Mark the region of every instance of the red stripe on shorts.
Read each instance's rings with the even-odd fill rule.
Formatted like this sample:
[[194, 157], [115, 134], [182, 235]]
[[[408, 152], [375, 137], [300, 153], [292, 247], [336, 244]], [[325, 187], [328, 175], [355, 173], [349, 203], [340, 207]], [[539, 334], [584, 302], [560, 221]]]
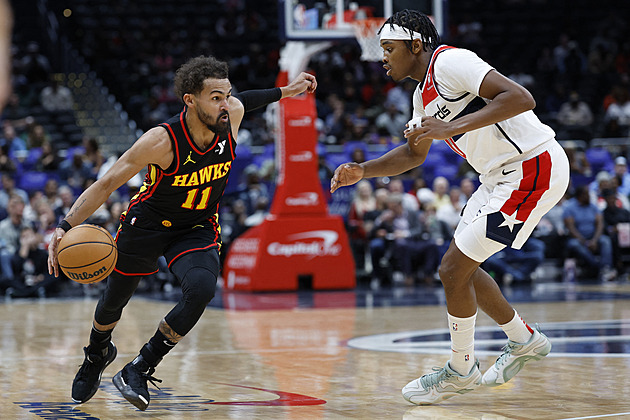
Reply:
[[511, 215], [517, 212], [516, 219], [525, 222], [538, 203], [544, 192], [549, 189], [552, 163], [550, 155], [547, 151], [543, 153], [522, 163], [522, 169], [524, 176], [520, 183], [518, 190], [513, 191], [510, 197], [502, 206], [501, 211], [506, 214]]

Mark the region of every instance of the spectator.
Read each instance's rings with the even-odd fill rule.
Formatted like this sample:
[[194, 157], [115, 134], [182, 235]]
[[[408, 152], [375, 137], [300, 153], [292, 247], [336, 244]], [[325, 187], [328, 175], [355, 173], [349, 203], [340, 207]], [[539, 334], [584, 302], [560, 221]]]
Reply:
[[403, 204], [404, 208], [408, 211], [419, 211], [419, 202], [414, 194], [405, 192], [404, 185], [401, 179], [397, 178], [396, 179], [392, 179], [388, 185], [388, 189], [391, 194], [400, 193], [402, 196]]
[[576, 188], [575, 197], [568, 201], [564, 209], [564, 223], [568, 231], [567, 250], [569, 256], [575, 256], [602, 280], [607, 281], [613, 279], [616, 275], [613, 265], [612, 244], [610, 238], [604, 234], [604, 225], [602, 213], [597, 206], [591, 203], [588, 187], [582, 186]]
[[364, 148], [360, 147], [354, 147], [351, 152], [350, 156], [349, 157], [350, 161], [358, 163], [362, 163], [366, 161], [365, 150]]
[[58, 194], [59, 186], [58, 181], [54, 178], [48, 178], [44, 186], [44, 201], [52, 207], [57, 207], [61, 204], [61, 200]]
[[630, 202], [628, 196], [619, 193], [617, 189], [617, 178], [614, 177], [609, 173], [605, 171], [600, 171], [597, 175], [595, 181], [592, 182], [590, 186], [590, 201], [596, 205], [601, 210], [605, 209], [606, 203], [600, 193], [605, 189], [613, 189], [615, 192], [617, 200], [617, 206], [623, 208], [630, 209]]
[[45, 110], [51, 112], [66, 111], [70, 111], [73, 109], [74, 103], [73, 97], [70, 89], [60, 84], [59, 80], [55, 77], [51, 77], [48, 86], [42, 89], [40, 96], [40, 103]]
[[264, 196], [259, 196], [256, 200], [255, 205], [254, 212], [245, 219], [245, 226], [250, 227], [257, 226], [261, 224], [269, 213], [268, 209], [269, 205], [269, 201], [268, 197]]
[[3, 127], [3, 136], [0, 140], [0, 146], [7, 147], [8, 149], [8, 154], [11, 156], [15, 155], [16, 152], [22, 152], [27, 150], [27, 146], [24, 140], [17, 135], [15, 128], [10, 121], [5, 121]]
[[53, 144], [49, 141], [45, 141], [41, 148], [42, 153], [37, 160], [36, 165], [36, 169], [41, 172], [49, 171], [50, 172], [57, 171], [62, 161], [62, 160]]
[[408, 118], [403, 113], [399, 111], [395, 103], [388, 101], [385, 104], [385, 111], [376, 117], [375, 123], [376, 127], [381, 128], [386, 130], [390, 137], [395, 137], [402, 138], [406, 123], [408, 122]]
[[22, 199], [23, 203], [27, 203], [29, 200], [28, 194], [23, 190], [15, 186], [15, 179], [13, 175], [8, 173], [1, 173], [1, 180], [2, 188], [0, 191], [0, 209], [7, 209], [9, 201], [11, 195], [14, 194], [18, 195]]
[[17, 169], [15, 162], [8, 154], [8, 148], [5, 144], [0, 147], [0, 173], [14, 173]]
[[347, 226], [351, 246], [355, 260], [357, 270], [364, 270], [366, 253], [368, 249], [368, 241], [372, 233], [373, 224], [373, 220], [366, 219], [365, 215], [377, 210], [377, 204], [371, 183], [367, 180], [361, 180], [356, 186], [348, 215]]
[[27, 45], [26, 54], [22, 59], [20, 65], [22, 72], [26, 77], [30, 86], [39, 86], [46, 83], [51, 73], [51, 66], [47, 57], [40, 53], [39, 44], [35, 42], [31, 42]]
[[545, 243], [541, 240], [531, 237], [525, 243], [522, 248], [518, 250], [508, 247], [490, 257], [482, 264], [482, 268], [489, 272], [495, 272], [495, 279], [500, 278], [504, 286], [508, 286], [514, 282], [522, 284], [530, 283], [534, 278], [534, 274], [537, 267], [544, 261], [545, 255]]
[[27, 226], [24, 220], [23, 215], [25, 203], [21, 196], [15, 194], [11, 194], [7, 208], [8, 216], [4, 220], [0, 221], [0, 267], [2, 270], [1, 276], [7, 279], [13, 279], [14, 275], [11, 262], [20, 245], [19, 240], [22, 229]]
[[434, 179], [433, 184], [432, 190], [434, 194], [434, 205], [438, 214], [443, 206], [451, 206], [451, 200], [449, 195], [450, 183], [444, 176], [439, 176]]
[[90, 164], [84, 159], [84, 155], [78, 153], [74, 153], [71, 159], [67, 159], [61, 162], [59, 170], [59, 174], [62, 180], [68, 184], [74, 191], [78, 191], [82, 190], [82, 187], [87, 179], [93, 178], [93, 176]]
[[101, 152], [99, 146], [98, 142], [95, 138], [91, 137], [86, 137], [83, 141], [83, 147], [85, 151], [84, 158], [91, 170], [93, 177], [97, 177], [102, 167], [105, 162], [105, 158]]
[[423, 279], [431, 283], [439, 262], [438, 248], [436, 244], [423, 234], [423, 227], [420, 223], [420, 215], [418, 211], [406, 209], [403, 205], [403, 193], [396, 192], [390, 193], [387, 203], [387, 208], [375, 221], [374, 231], [375, 237], [370, 243], [370, 248], [375, 275], [382, 280], [387, 277], [386, 272], [393, 263], [399, 269], [403, 276], [405, 285], [412, 285], [415, 281], [415, 265], [420, 263]]
[[600, 193], [606, 201], [606, 207], [603, 212], [604, 223], [606, 232], [612, 241], [614, 267], [619, 271], [623, 271], [623, 262], [622, 255], [626, 255], [630, 254], [630, 211], [620, 207], [616, 204], [616, 195], [614, 190], [610, 189], [605, 189]]
[[607, 111], [606, 109], [605, 118], [606, 122], [615, 121], [620, 127], [623, 133], [627, 132], [628, 128], [630, 125], [630, 94], [627, 88], [622, 88], [615, 91], [614, 102], [609, 105]]
[[251, 214], [255, 211], [258, 198], [262, 196], [267, 197], [269, 196], [267, 185], [262, 182], [260, 178], [259, 171], [255, 164], [249, 164], [243, 171], [244, 178], [242, 176], [243, 181], [238, 188], [239, 191], [238, 198], [242, 200], [245, 204], [247, 214]]
[[42, 147], [45, 142], [51, 142], [48, 134], [42, 125], [34, 122], [27, 128], [26, 139], [26, 143], [29, 149], [38, 148]]
[[423, 206], [424, 212], [421, 213], [420, 220], [424, 230], [428, 235], [427, 237], [437, 245], [439, 252], [439, 259], [441, 260], [448, 248], [452, 239], [454, 231], [447, 223], [439, 219], [436, 214], [436, 209], [432, 203], [428, 203]]
[[472, 179], [468, 177], [464, 177], [460, 182], [460, 189], [461, 193], [460, 200], [460, 206], [464, 206], [468, 201], [476, 189], [476, 185]]
[[569, 95], [569, 100], [562, 104], [556, 118], [561, 127], [558, 137], [568, 139], [578, 139], [589, 140], [592, 136], [591, 125], [593, 122], [593, 114], [588, 104], [581, 100], [579, 95], [576, 91], [572, 91]]
[[[59, 198], [60, 200], [57, 206], [53, 207], [53, 211], [55, 212], [55, 219], [58, 221], [62, 220], [63, 218], [68, 212], [72, 206], [75, 198], [71, 188], [67, 185], [63, 185], [59, 187]], [[116, 217], [120, 216], [119, 212]]]
[[448, 196], [450, 200], [450, 203], [446, 205], [442, 205], [436, 212], [436, 217], [440, 220], [447, 224], [450, 230], [454, 231], [461, 218], [461, 213], [465, 204], [462, 204], [461, 199], [462, 195], [461, 191], [458, 187], [454, 187], [449, 190]]
[[592, 173], [589, 161], [586, 157], [585, 151], [577, 146], [575, 142], [571, 141], [566, 141], [563, 145], [567, 154], [568, 159], [569, 159], [571, 175], [582, 175], [586, 177], [590, 177]]
[[19, 248], [12, 258], [12, 267], [14, 275], [14, 281], [21, 283], [26, 286], [10, 294], [15, 297], [23, 297], [38, 296], [43, 297], [52, 292], [56, 292], [57, 280], [54, 276], [48, 273], [47, 259], [48, 257], [47, 251], [40, 247], [42, 240], [41, 235], [35, 232], [31, 226], [26, 226], [21, 229], [19, 240]]
[[630, 173], [628, 173], [627, 159], [622, 156], [618, 156], [614, 162], [614, 172], [613, 176], [616, 180], [617, 186], [617, 192], [626, 197], [627, 198], [630, 194]]
[[565, 258], [565, 243], [567, 234], [563, 219], [564, 207], [567, 201], [563, 198], [560, 202], [555, 205], [541, 220], [533, 232], [533, 237], [542, 241], [545, 245], [545, 254], [546, 258], [561, 260]]
[[334, 171], [329, 165], [326, 158], [326, 155], [322, 153], [318, 153], [318, 176], [321, 182], [325, 184], [331, 178], [334, 173]]

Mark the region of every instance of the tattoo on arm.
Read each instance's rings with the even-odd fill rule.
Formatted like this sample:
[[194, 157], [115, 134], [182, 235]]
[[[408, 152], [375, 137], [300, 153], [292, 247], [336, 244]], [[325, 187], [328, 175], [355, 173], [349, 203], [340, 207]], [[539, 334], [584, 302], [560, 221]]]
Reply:
[[72, 210], [73, 211], [66, 216], [68, 218], [72, 217], [81, 207], [82, 207], [86, 200], [84, 198], [80, 203], [76, 203], [75, 208]]
[[174, 343], [176, 343], [180, 341], [184, 336], [178, 334], [168, 325], [164, 319], [160, 321], [159, 327], [159, 331], [170, 341]]

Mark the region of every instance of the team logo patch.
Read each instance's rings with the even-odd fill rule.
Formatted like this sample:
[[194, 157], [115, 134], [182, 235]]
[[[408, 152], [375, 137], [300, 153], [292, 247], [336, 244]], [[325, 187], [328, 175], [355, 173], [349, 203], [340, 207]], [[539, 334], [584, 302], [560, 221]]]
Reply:
[[516, 213], [509, 215], [499, 211], [487, 215], [486, 236], [488, 238], [496, 241], [507, 246], [511, 246], [523, 226], [523, 222], [516, 219]]
[[190, 162], [191, 163], [195, 164], [196, 162], [191, 158], [192, 152], [193, 151], [190, 151], [186, 159], [183, 164], [184, 165], [185, 165]]
[[173, 223], [168, 220], [163, 220], [162, 223], [162, 225], [166, 227], [171, 227]]

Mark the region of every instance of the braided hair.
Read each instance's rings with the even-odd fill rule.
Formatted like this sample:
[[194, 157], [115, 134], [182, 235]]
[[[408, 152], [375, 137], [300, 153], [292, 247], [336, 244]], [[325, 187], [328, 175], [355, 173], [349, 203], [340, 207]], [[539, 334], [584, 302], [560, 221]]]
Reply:
[[[406, 9], [395, 13], [387, 19], [377, 34], [381, 32], [383, 27], [388, 24], [393, 27], [394, 24], [402, 27], [405, 29], [419, 33], [422, 35], [423, 47], [424, 51], [433, 50], [437, 49], [440, 44], [439, 33], [427, 15], [415, 10]], [[405, 41], [407, 46], [411, 51], [413, 38], [410, 31], [410, 39]]]

